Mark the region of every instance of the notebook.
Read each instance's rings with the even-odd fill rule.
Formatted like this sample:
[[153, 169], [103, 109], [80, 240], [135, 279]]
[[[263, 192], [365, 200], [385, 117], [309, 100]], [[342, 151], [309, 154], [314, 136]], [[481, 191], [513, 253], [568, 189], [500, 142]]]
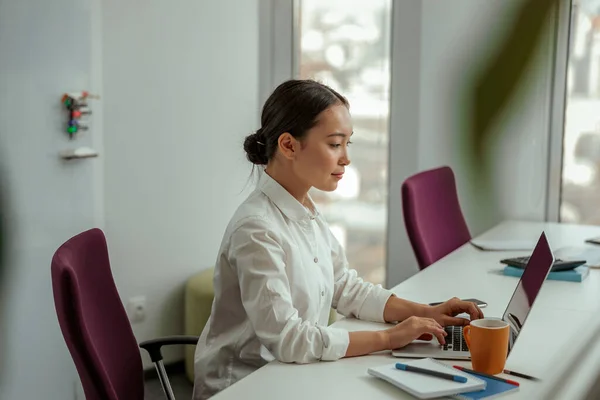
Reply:
[[480, 391], [486, 388], [486, 382], [478, 377], [456, 369], [431, 358], [425, 358], [407, 362], [405, 364], [432, 370], [449, 373], [466, 377], [467, 383], [461, 383], [418, 373], [396, 369], [395, 364], [387, 364], [382, 366], [369, 368], [367, 372], [371, 375], [384, 380], [407, 392], [420, 399], [428, 399], [470, 392]]
[[[589, 266], [583, 265], [570, 270], [562, 271], [550, 272], [547, 277], [548, 280], [558, 280], [576, 282], [582, 282], [589, 274]], [[503, 271], [503, 274], [509, 276], [520, 277], [523, 273], [524, 269], [510, 266], [506, 266]]]
[[469, 400], [484, 399], [488, 400], [508, 393], [513, 391], [517, 391], [519, 387], [511, 384], [500, 381], [477, 375], [477, 377], [486, 382], [486, 388], [483, 390], [467, 393], [457, 395], [453, 395], [452, 398], [460, 400]]

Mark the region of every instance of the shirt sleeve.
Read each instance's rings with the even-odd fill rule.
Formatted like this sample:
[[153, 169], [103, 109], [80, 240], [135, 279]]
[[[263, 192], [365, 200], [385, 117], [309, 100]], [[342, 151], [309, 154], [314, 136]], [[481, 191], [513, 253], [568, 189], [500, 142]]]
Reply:
[[333, 234], [329, 232], [332, 250], [332, 258], [334, 270], [334, 278], [335, 284], [332, 305], [340, 314], [366, 320], [377, 322], [385, 322], [384, 317], [384, 309], [389, 297], [393, 295], [392, 291], [384, 289], [381, 285], [375, 285], [365, 281], [357, 275], [356, 270], [348, 268], [348, 262], [344, 250]]
[[300, 318], [292, 300], [289, 281], [286, 272], [286, 255], [276, 235], [269, 228], [269, 222], [257, 216], [244, 221], [231, 236], [228, 256], [232, 265], [236, 270], [240, 286], [241, 300], [252, 326], [260, 341], [273, 355], [278, 361], [290, 363], [307, 363], [322, 360], [335, 360], [345, 356], [349, 342], [349, 335], [346, 330], [337, 328], [318, 326]]

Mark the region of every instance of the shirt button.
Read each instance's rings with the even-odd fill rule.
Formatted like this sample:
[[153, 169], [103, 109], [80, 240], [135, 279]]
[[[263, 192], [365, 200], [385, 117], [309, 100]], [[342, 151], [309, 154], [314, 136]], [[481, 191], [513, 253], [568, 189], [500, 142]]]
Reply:
[[314, 259], [314, 263], [318, 263], [318, 259], [316, 256]]
[[321, 292], [321, 296], [324, 296], [325, 294], [323, 289]]

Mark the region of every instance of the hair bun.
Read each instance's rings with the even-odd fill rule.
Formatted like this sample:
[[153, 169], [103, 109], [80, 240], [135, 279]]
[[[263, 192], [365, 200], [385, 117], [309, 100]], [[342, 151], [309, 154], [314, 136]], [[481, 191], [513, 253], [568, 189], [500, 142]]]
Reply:
[[247, 136], [244, 142], [244, 149], [246, 152], [247, 159], [252, 163], [258, 165], [266, 165], [268, 162], [267, 151], [267, 147], [265, 142], [265, 138], [263, 134], [262, 128], [256, 132]]

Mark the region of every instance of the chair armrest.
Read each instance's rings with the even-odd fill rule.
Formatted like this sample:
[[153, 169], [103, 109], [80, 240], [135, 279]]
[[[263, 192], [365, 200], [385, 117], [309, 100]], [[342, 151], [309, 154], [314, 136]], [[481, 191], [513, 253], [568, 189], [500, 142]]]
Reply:
[[169, 336], [145, 341], [139, 344], [139, 347], [145, 349], [149, 354], [152, 362], [155, 363], [162, 360], [162, 356], [161, 351], [162, 346], [173, 345], [197, 345], [199, 338], [198, 336], [193, 336], [177, 335], [175, 336]]

